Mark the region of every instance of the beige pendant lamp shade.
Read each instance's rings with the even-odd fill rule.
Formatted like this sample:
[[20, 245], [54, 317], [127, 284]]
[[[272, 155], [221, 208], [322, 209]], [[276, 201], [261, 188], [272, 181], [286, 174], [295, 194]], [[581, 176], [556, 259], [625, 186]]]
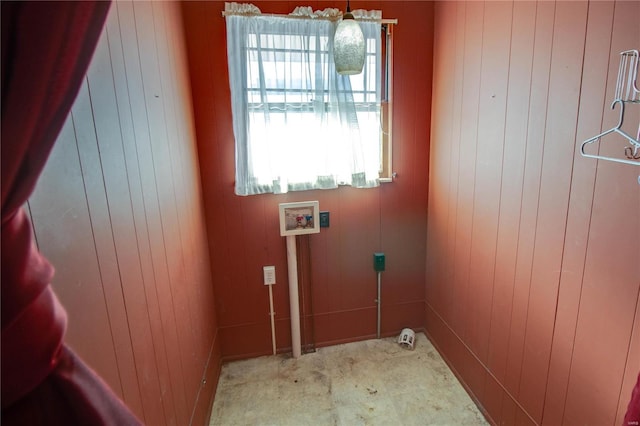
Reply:
[[334, 59], [337, 72], [342, 75], [352, 75], [361, 73], [363, 69], [365, 58], [365, 45], [363, 32], [351, 13], [348, 1], [346, 12], [343, 16], [342, 20], [338, 25], [334, 37]]

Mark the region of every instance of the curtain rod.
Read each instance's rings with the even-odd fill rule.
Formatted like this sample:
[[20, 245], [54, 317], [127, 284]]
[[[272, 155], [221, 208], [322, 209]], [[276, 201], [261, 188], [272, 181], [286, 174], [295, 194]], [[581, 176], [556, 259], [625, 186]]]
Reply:
[[[269, 14], [265, 13], [257, 14], [246, 14], [231, 12], [222, 11], [222, 17], [238, 15], [239, 16], [255, 16], [278, 17], [284, 17], [296, 19], [311, 19], [324, 20], [337, 21], [338, 17], [334, 18], [318, 17], [312, 18], [308, 16], [304, 16], [284, 14]], [[398, 19], [386, 19], [369, 19], [361, 20], [355, 19], [356, 21], [367, 22], [380, 22], [381, 24], [394, 25], [398, 25]]]

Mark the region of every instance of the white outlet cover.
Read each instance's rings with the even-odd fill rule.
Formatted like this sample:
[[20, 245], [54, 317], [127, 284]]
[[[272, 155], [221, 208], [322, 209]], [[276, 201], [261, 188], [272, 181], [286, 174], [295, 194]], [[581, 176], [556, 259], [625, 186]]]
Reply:
[[264, 285], [272, 285], [276, 283], [275, 268], [275, 266], [264, 266], [263, 269], [264, 281]]

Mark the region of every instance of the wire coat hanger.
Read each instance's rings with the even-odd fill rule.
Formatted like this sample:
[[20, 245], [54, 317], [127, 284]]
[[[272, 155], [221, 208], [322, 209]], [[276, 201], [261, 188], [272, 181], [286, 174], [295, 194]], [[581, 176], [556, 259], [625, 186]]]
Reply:
[[[640, 142], [636, 139], [626, 133], [621, 127], [623, 123], [624, 117], [625, 102], [621, 99], [616, 99], [612, 102], [611, 109], [615, 109], [616, 104], [620, 105], [619, 121], [616, 126], [584, 141], [581, 146], [581, 154], [586, 157], [606, 160], [634, 165], [640, 165], [640, 161], [631, 161], [633, 159], [640, 160], [640, 156], [635, 158], [640, 148]], [[585, 146], [594, 142], [595, 142], [604, 136], [611, 133], [616, 133], [622, 136], [630, 142], [630, 146], [625, 147], [625, 155], [629, 158], [628, 152], [634, 151], [633, 152], [631, 159], [625, 159], [605, 156], [594, 154], [589, 154], [585, 152]]]
[[[632, 165], [640, 165], [640, 128], [639, 131], [639, 136], [635, 138], [626, 133], [622, 128], [624, 119], [625, 103], [629, 103], [636, 104], [640, 103], [640, 93], [637, 80], [640, 61], [638, 50], [628, 50], [620, 53], [620, 60], [615, 91], [614, 100], [611, 105], [611, 109], [615, 109], [616, 104], [620, 105], [619, 119], [616, 126], [582, 142], [580, 149], [581, 155], [586, 157], [605, 160]], [[586, 146], [600, 140], [603, 136], [615, 133], [625, 138], [630, 143], [624, 149], [625, 158], [610, 157], [597, 154], [589, 154], [584, 151]]]

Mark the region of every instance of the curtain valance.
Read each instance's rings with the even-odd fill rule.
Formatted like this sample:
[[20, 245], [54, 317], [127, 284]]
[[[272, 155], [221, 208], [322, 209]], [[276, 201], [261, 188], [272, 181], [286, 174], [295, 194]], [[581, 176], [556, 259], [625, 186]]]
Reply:
[[[298, 6], [292, 12], [287, 15], [279, 15], [277, 16], [307, 19], [324, 19], [332, 21], [342, 20], [343, 12], [336, 8], [326, 8], [322, 10], [315, 10], [310, 6]], [[225, 7], [224, 16], [234, 15], [247, 16], [260, 16], [258, 15], [274, 16], [269, 14], [263, 14], [259, 8], [253, 4], [247, 3], [226, 2]], [[381, 22], [383, 13], [379, 10], [370, 10], [358, 9], [351, 12], [356, 20], [361, 21]]]

